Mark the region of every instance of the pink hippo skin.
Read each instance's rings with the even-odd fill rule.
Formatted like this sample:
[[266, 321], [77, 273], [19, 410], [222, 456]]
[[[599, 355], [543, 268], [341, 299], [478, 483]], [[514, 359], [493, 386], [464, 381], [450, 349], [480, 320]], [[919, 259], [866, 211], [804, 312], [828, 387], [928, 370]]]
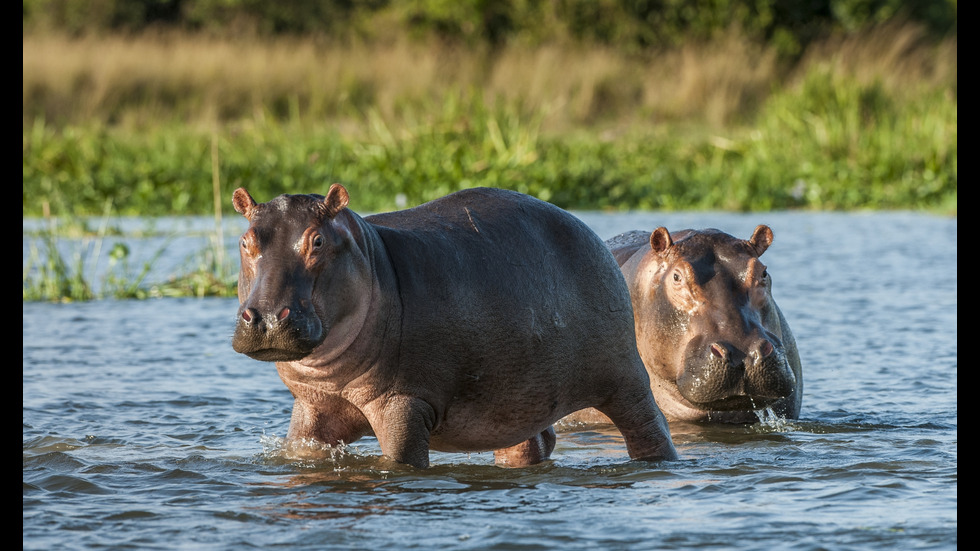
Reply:
[[652, 395], [648, 376], [636, 349], [629, 293], [615, 260], [599, 238], [574, 216], [548, 203], [515, 192], [483, 188], [461, 191], [412, 209], [363, 217], [347, 208], [349, 197], [345, 188], [334, 183], [326, 195], [284, 195], [258, 205], [244, 188], [235, 190], [232, 204], [251, 223], [241, 239], [240, 306], [233, 342], [233, 349], [260, 361], [273, 361], [295, 400], [287, 440], [305, 438], [332, 445], [374, 435], [386, 457], [424, 469], [429, 463], [429, 450], [468, 452], [494, 450], [497, 465], [524, 466], [547, 460], [556, 444], [553, 423], [573, 411], [593, 407], [608, 417], [623, 434], [630, 458], [646, 460], [677, 459], [667, 424]]
[[[661, 410], [670, 421], [705, 421], [749, 424], [760, 420], [754, 412], [770, 406], [775, 414], [794, 419], [799, 418], [802, 394], [802, 368], [793, 334], [771, 295], [771, 278], [759, 258], [772, 243], [773, 233], [766, 225], [759, 225], [747, 242], [714, 229], [679, 231], [671, 234], [662, 226], [653, 232], [631, 231], [606, 241], [627, 280], [633, 304], [638, 349], [650, 376], [653, 393]], [[590, 409], [571, 415], [568, 421], [601, 422], [605, 419]]]

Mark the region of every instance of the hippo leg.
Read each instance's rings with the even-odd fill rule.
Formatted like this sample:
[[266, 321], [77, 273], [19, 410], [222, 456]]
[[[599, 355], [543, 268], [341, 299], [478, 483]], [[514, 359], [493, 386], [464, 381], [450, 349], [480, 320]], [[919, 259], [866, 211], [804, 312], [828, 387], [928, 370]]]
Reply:
[[[383, 454], [394, 461], [411, 465], [418, 468], [427, 468], [429, 464], [429, 453], [431, 433], [436, 417], [435, 412], [431, 405], [421, 399], [404, 396], [395, 396], [385, 402], [379, 423], [375, 423], [375, 433]], [[375, 419], [373, 414], [366, 412], [369, 418]]]
[[635, 460], [677, 460], [678, 456], [670, 438], [668, 423], [651, 395], [647, 392], [644, 398], [643, 393], [635, 392], [630, 396], [621, 391], [604, 405], [596, 408], [611, 419], [624, 438], [629, 456]]
[[553, 427], [549, 426], [546, 430], [526, 441], [511, 447], [503, 448], [494, 451], [495, 462], [498, 466], [509, 467], [521, 467], [536, 464], [548, 459], [556, 444], [556, 435]]

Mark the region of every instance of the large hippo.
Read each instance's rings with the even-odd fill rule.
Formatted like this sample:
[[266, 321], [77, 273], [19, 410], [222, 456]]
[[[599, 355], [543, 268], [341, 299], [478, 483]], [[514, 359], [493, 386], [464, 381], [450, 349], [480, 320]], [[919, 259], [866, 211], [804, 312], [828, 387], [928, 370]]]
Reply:
[[[749, 423], [759, 421], [754, 411], [770, 406], [775, 414], [794, 419], [799, 417], [803, 385], [801, 364], [793, 334], [771, 294], [771, 279], [760, 257], [772, 243], [773, 234], [769, 226], [759, 225], [747, 241], [714, 229], [669, 231], [662, 226], [651, 232], [631, 231], [612, 238], [606, 242], [620, 265], [628, 285], [633, 303], [638, 348], [648, 371], [656, 401], [668, 420]], [[578, 420], [593, 420], [581, 412]]]
[[234, 349], [257, 360], [272, 361], [295, 399], [287, 439], [307, 438], [331, 445], [374, 434], [385, 457], [422, 468], [429, 465], [429, 450], [462, 452], [494, 450], [497, 465], [526, 466], [549, 458], [555, 444], [554, 422], [573, 411], [594, 407], [610, 418], [622, 432], [630, 458], [648, 460], [677, 458], [667, 424], [652, 395], [648, 376], [636, 348], [629, 292], [614, 259], [600, 238], [574, 216], [548, 203], [515, 192], [483, 188], [464, 190], [412, 209], [362, 217], [348, 209], [349, 194], [343, 186], [334, 183], [325, 195], [284, 195], [258, 205], [244, 188], [234, 190], [233, 205], [250, 223], [241, 240], [240, 305], [233, 342]]

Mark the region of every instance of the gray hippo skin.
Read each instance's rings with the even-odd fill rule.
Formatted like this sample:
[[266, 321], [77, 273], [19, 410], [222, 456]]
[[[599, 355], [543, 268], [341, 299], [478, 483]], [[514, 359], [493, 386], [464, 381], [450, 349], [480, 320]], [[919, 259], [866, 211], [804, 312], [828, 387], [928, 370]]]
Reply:
[[622, 433], [631, 459], [677, 459], [665, 418], [658, 408], [635, 343], [630, 296], [616, 263], [602, 241], [574, 216], [548, 203], [515, 192], [483, 188], [461, 191], [412, 209], [363, 217], [348, 209], [348, 191], [335, 183], [325, 195], [284, 195], [258, 205], [244, 188], [235, 190], [232, 204], [251, 223], [241, 239], [240, 307], [233, 342], [234, 350], [258, 360], [275, 362], [280, 376], [295, 398], [287, 439], [307, 438], [332, 445], [374, 435], [386, 457], [424, 469], [429, 463], [429, 450], [465, 452], [494, 450], [497, 465], [524, 466], [548, 459], [555, 445], [554, 422], [577, 410], [594, 407], [614, 422]]
[[[714, 229], [669, 232], [662, 226], [653, 232], [631, 231], [606, 241], [623, 271], [633, 302], [638, 349], [650, 375], [653, 393], [661, 410], [670, 421], [702, 421], [740, 423], [758, 422], [754, 410], [770, 407], [778, 415], [793, 419], [799, 418], [803, 386], [801, 364], [793, 333], [771, 295], [772, 281], [760, 257], [773, 242], [772, 229], [760, 224], [747, 241]], [[578, 413], [580, 422], [602, 420], [588, 417], [586, 412]]]

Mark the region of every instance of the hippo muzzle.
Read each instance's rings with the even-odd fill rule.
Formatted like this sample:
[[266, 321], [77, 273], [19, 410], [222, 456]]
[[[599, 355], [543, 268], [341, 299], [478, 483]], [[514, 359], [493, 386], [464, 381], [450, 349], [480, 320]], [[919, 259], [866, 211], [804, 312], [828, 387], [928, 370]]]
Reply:
[[326, 332], [320, 320], [310, 308], [284, 306], [271, 309], [260, 310], [246, 302], [239, 309], [237, 322], [232, 344], [235, 351], [260, 361], [293, 361], [306, 357], [324, 340]]
[[677, 378], [677, 390], [688, 401], [700, 408], [713, 411], [752, 410], [762, 409], [792, 394], [798, 383], [781, 342], [771, 335], [755, 339], [749, 346], [739, 347], [723, 340], [693, 339], [687, 346], [681, 374]]

